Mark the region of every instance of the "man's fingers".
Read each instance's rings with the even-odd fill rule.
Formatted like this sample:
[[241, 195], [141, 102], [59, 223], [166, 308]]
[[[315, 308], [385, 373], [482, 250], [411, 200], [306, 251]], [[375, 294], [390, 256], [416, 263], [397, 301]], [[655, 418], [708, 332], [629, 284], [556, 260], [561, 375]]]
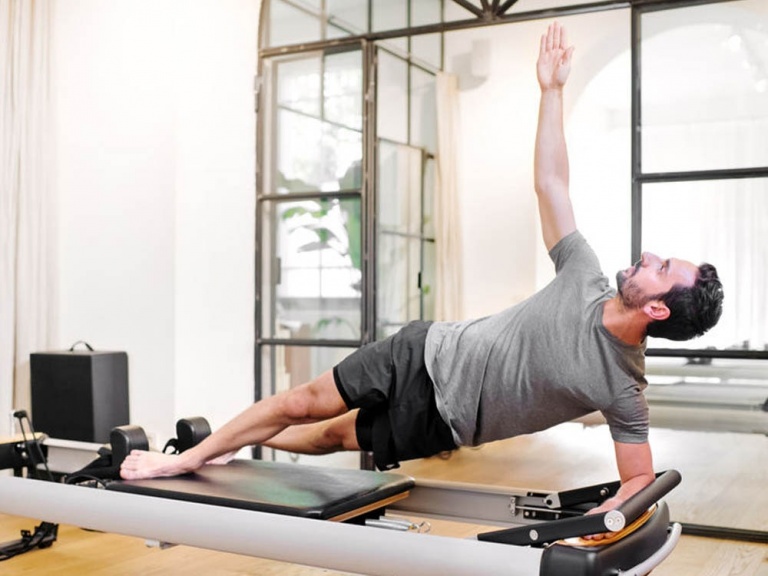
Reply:
[[558, 48], [562, 47], [561, 40], [561, 25], [556, 21], [553, 25], [553, 48], [557, 49]]

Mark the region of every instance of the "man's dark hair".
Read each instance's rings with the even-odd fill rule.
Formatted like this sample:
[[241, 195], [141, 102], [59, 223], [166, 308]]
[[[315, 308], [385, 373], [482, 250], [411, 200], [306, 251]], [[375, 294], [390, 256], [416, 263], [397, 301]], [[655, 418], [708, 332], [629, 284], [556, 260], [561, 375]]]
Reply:
[[702, 335], [717, 323], [722, 313], [723, 289], [716, 270], [712, 264], [705, 263], [699, 266], [697, 278], [693, 286], [687, 287], [676, 285], [665, 294], [657, 296], [656, 299], [662, 300], [670, 310], [670, 315], [666, 320], [651, 322], [647, 328], [647, 336], [659, 337], [677, 341], [688, 340]]

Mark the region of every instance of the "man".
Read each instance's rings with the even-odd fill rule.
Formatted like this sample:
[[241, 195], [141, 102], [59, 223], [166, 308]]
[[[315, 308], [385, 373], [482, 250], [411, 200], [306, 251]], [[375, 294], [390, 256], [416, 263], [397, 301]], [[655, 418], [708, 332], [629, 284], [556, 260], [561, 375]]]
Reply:
[[257, 402], [198, 445], [176, 456], [134, 450], [122, 463], [121, 477], [128, 479], [176, 475], [194, 470], [206, 463], [222, 461], [241, 447], [258, 444], [299, 453], [319, 454], [342, 450], [371, 450], [380, 470], [397, 466], [398, 461], [433, 455], [463, 445], [473, 445], [541, 430], [600, 409], [609, 423], [622, 485], [615, 498], [602, 504], [600, 510], [614, 508], [655, 478], [648, 438], [648, 409], [643, 395], [645, 335], [687, 339], [701, 334], [717, 323], [722, 309], [722, 288], [714, 268], [676, 259], [662, 260], [648, 252], [633, 266], [617, 274], [618, 292], [610, 288], [594, 253], [577, 230], [568, 192], [568, 160], [563, 128], [563, 88], [569, 75], [573, 47], [568, 47], [564, 29], [555, 22], [542, 37], [537, 67], [541, 96], [535, 152], [535, 183], [545, 244], [556, 267], [556, 279], [531, 298], [494, 316], [463, 322], [413, 322], [389, 339], [364, 346], [327, 373], [304, 385]]

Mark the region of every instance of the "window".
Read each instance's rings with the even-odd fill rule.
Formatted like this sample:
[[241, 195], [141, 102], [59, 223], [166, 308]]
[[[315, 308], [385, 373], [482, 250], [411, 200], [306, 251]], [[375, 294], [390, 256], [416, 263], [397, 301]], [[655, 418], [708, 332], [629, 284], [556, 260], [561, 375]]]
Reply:
[[670, 10], [642, 12], [639, 16], [641, 81], [640, 163], [638, 172], [641, 224], [638, 230], [643, 250], [714, 264], [724, 285], [725, 300], [723, 316], [717, 327], [699, 340], [689, 343], [649, 342], [649, 347], [680, 347], [702, 349], [768, 351], [768, 307], [764, 296], [768, 291], [768, 245], [765, 240], [768, 229], [768, 83], [768, 6], [759, 0], [740, 0]]
[[[434, 308], [434, 239], [431, 222], [436, 139], [434, 68], [428, 63], [441, 61], [440, 33], [413, 44], [406, 38], [367, 43], [355, 40], [322, 48], [299, 46], [261, 54], [260, 134], [258, 147], [257, 208], [258, 225], [257, 342], [257, 398], [295, 386], [321, 374], [362, 344], [387, 336], [412, 319], [431, 318]], [[266, 42], [271, 46], [354, 36], [366, 32], [369, 26], [407, 26], [410, 21], [439, 17], [439, 1], [370, 2], [277, 0], [265, 7]], [[287, 456], [271, 450], [267, 457], [283, 459]]]
[[269, 133], [272, 137], [270, 154], [274, 166], [265, 177], [260, 230], [263, 246], [262, 277], [265, 281], [261, 328], [262, 335], [271, 338], [291, 338], [301, 334], [302, 339], [360, 341], [362, 332], [361, 191], [361, 166], [363, 145], [362, 92], [362, 51], [356, 49], [337, 53], [315, 53], [270, 61], [267, 66], [274, 82], [270, 89], [276, 95]]

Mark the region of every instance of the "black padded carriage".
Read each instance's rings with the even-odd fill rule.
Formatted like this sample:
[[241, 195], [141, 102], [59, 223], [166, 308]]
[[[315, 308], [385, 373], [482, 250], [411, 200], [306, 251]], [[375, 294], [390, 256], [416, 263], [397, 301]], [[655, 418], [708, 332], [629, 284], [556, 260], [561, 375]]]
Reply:
[[414, 479], [403, 475], [360, 470], [334, 469], [256, 460], [235, 460], [226, 465], [207, 465], [193, 473], [171, 478], [111, 482], [106, 486], [108, 490], [166, 498], [213, 505], [309, 518], [343, 520], [383, 506], [406, 496], [414, 484]]

